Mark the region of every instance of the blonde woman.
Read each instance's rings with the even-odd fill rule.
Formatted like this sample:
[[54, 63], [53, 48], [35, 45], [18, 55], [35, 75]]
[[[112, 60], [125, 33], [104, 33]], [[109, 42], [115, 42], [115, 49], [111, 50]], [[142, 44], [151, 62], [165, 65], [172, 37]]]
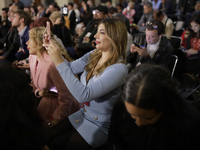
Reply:
[[[40, 114], [50, 127], [54, 125], [76, 111], [79, 110], [79, 104], [71, 94], [62, 79], [54, 64], [51, 59], [46, 50], [42, 45], [43, 44], [42, 39], [43, 41], [43, 33], [45, 29], [44, 27], [37, 27], [32, 29], [29, 32], [29, 39], [27, 43], [27, 45], [30, 54], [29, 59], [30, 68], [32, 81], [35, 87], [34, 91], [36, 96], [38, 97], [42, 97], [42, 98], [38, 106], [38, 109]], [[68, 61], [70, 62], [71, 60], [64, 49], [63, 47], [62, 49], [59, 43], [58, 45], [61, 49], [62, 56]], [[51, 35], [52, 42], [53, 41], [55, 41], [53, 37], [53, 35]]]
[[[49, 135], [50, 149], [54, 150], [54, 149], [58, 150], [71, 149], [76, 150], [94, 148], [101, 146], [106, 142], [110, 123], [110, 118], [113, 106], [120, 92], [120, 86], [124, 77], [127, 75], [127, 69], [125, 63], [125, 55], [127, 39], [127, 32], [125, 24], [116, 19], [105, 18], [99, 25], [95, 36], [96, 40], [96, 49], [93, 51], [88, 53], [81, 58], [73, 62], [69, 63], [63, 59], [59, 48], [54, 41], [50, 40], [50, 44], [48, 47], [48, 52], [57, 68], [67, 87], [72, 94], [80, 103], [84, 103], [84, 107], [77, 112], [71, 115], [49, 131], [57, 133], [55, 138], [53, 135]], [[73, 75], [80, 73], [83, 72], [79, 80]]]

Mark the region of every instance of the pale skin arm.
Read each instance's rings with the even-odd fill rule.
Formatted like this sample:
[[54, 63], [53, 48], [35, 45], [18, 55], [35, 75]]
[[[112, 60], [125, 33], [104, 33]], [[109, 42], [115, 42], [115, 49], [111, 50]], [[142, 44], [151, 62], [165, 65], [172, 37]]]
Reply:
[[64, 62], [64, 60], [61, 53], [60, 49], [57, 45], [56, 42], [50, 39], [49, 40], [49, 45], [45, 43], [45, 40], [43, 40], [43, 41], [46, 46], [45, 48], [48, 50], [48, 53], [50, 56], [55, 65], [57, 66], [62, 63]]
[[190, 56], [191, 55], [198, 54], [198, 50], [196, 50], [192, 48], [191, 48], [188, 50], [183, 51], [185, 50], [181, 50], [188, 55]]
[[136, 46], [134, 45], [136, 44], [132, 44], [131, 47], [131, 51], [130, 49], [131, 53], [138, 52], [138, 53], [140, 56], [145, 58], [149, 55], [146, 48], [145, 47], [139, 48]]

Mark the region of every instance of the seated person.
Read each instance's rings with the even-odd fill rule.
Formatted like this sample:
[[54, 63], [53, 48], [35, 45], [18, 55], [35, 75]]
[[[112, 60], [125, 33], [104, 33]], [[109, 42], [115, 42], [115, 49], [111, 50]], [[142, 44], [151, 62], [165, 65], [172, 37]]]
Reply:
[[144, 63], [150, 63], [155, 64], [162, 65], [168, 68], [172, 57], [173, 48], [168, 40], [164, 35], [163, 37], [164, 30], [164, 26], [162, 22], [157, 20], [153, 20], [148, 22], [147, 21], [146, 30], [146, 40], [147, 44], [146, 46], [144, 45], [141, 47], [137, 47], [137, 44], [132, 44], [131, 46], [130, 55], [127, 56], [127, 63], [130, 63], [133, 69], [137, 66]]
[[146, 27], [146, 23], [151, 20], [153, 19], [153, 14], [152, 3], [150, 2], [144, 2], [143, 7], [143, 14], [139, 21], [137, 25], [139, 29], [139, 31], [145, 31]]
[[94, 43], [93, 45], [94, 37], [94, 36], [96, 33], [99, 22], [106, 18], [107, 16], [108, 11], [106, 6], [100, 6], [102, 5], [95, 7], [93, 13], [93, 18], [87, 25], [85, 30], [81, 36], [79, 37], [75, 47], [76, 55], [75, 57], [78, 58], [82, 56], [88, 52], [94, 49], [95, 47]]
[[[4, 45], [3, 49], [0, 50], [0, 55], [1, 53], [0, 60], [1, 60], [0, 62], [11, 62], [15, 60], [15, 54], [19, 49], [20, 44], [18, 36], [18, 31], [16, 27], [12, 27], [8, 33], [7, 34], [4, 41]], [[8, 15], [8, 19], [12, 22], [14, 18], [14, 12], [18, 10], [19, 10], [19, 6], [15, 3], [11, 5], [9, 9]]]
[[[6, 61], [13, 60], [21, 60], [25, 59], [29, 56], [29, 52], [27, 48], [26, 43], [27, 42], [29, 38], [28, 34], [30, 22], [31, 22], [31, 18], [29, 14], [28, 16], [28, 13], [22, 10], [19, 10], [14, 13], [14, 14], [12, 22], [12, 26], [13, 28], [17, 28], [18, 32], [18, 34], [17, 36], [15, 31], [14, 37], [18, 39], [14, 39], [18, 42], [19, 48], [17, 52], [16, 50], [18, 49], [9, 49], [7, 52], [7, 47], [10, 45], [5, 44], [5, 49], [3, 49], [3, 53], [4, 52], [2, 56], [0, 56], [0, 60]], [[14, 43], [10, 43], [11, 45]]]
[[[43, 36], [45, 32], [45, 28], [43, 27], [38, 27], [31, 29], [29, 32], [29, 36], [30, 38], [27, 43], [27, 47], [29, 48], [29, 54], [30, 52], [29, 60], [31, 75], [32, 82], [33, 86], [33, 90], [37, 98], [42, 98], [38, 106], [38, 110], [41, 116], [50, 127], [51, 127], [73, 113], [79, 110], [80, 106], [79, 104], [69, 91], [61, 77], [58, 71], [52, 61], [47, 51], [43, 45]], [[57, 45], [61, 50], [62, 56], [70, 63], [71, 59], [64, 48], [62, 48], [60, 44], [57, 43]], [[53, 34], [51, 34], [51, 40], [56, 41], [53, 37]], [[50, 28], [50, 23], [49, 25], [49, 30]]]
[[[200, 147], [199, 138], [200, 140], [200, 115], [198, 110], [190, 104], [182, 99], [176, 89], [169, 72], [162, 67], [154, 65], [146, 64], [138, 67], [130, 73], [124, 81], [122, 88], [122, 94], [115, 106], [114, 106], [111, 118], [111, 124], [108, 137], [109, 141], [109, 150], [113, 150], [113, 146], [117, 150], [174, 150], [178, 149], [185, 150], [193, 150]], [[108, 150], [105, 147], [104, 150]]]
[[159, 10], [155, 10], [153, 14], [153, 18], [157, 20], [159, 20], [163, 23], [165, 27], [165, 31], [164, 33], [167, 38], [170, 39], [173, 33], [174, 28], [174, 24], [172, 20], [168, 17], [167, 16], [167, 15], [163, 13], [163, 12]]
[[192, 31], [190, 31], [190, 34], [187, 39], [186, 46], [186, 50], [183, 50], [184, 54], [185, 52], [187, 57], [185, 72], [195, 74], [199, 74], [200, 72], [200, 64], [199, 66], [200, 60], [200, 28], [200, 15], [198, 14], [196, 15], [194, 15], [191, 19], [190, 26], [191, 24]]
[[14, 16], [14, 20], [12, 21], [12, 25], [13, 27], [17, 27], [18, 32], [19, 36], [20, 47], [17, 53], [15, 53], [16, 60], [22, 60], [28, 58], [29, 54], [29, 49], [28, 51], [26, 43], [29, 39], [29, 36], [28, 31], [30, 30], [29, 26], [31, 22], [31, 18], [29, 14], [28, 16], [28, 13], [24, 11], [20, 10], [19, 10], [15, 12]]

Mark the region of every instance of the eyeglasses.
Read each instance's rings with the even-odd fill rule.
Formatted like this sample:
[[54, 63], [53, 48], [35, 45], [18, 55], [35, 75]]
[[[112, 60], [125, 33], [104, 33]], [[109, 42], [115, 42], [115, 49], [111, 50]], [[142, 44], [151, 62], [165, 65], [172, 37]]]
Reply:
[[155, 29], [159, 28], [158, 27], [158, 26], [154, 24], [150, 21], [149, 21], [145, 24], [151, 26]]

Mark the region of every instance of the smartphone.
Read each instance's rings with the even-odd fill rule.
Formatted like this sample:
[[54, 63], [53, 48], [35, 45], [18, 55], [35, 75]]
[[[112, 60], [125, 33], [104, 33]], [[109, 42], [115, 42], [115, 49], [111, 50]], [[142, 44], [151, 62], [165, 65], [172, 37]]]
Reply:
[[67, 7], [62, 7], [61, 10], [61, 14], [63, 15], [67, 15], [68, 14], [68, 10]]
[[47, 30], [47, 34], [50, 39], [51, 35], [50, 22], [48, 20], [46, 26]]
[[141, 45], [140, 48], [146, 47], [145, 46], [145, 45]]
[[181, 47], [181, 49], [185, 51], [186, 49], [187, 48]]
[[56, 87], [54, 87], [49, 90], [51, 92], [53, 92], [58, 93]]
[[51, 36], [50, 22], [47, 21], [46, 23], [46, 27], [43, 33], [43, 38], [46, 44], [49, 44], [49, 40]]

